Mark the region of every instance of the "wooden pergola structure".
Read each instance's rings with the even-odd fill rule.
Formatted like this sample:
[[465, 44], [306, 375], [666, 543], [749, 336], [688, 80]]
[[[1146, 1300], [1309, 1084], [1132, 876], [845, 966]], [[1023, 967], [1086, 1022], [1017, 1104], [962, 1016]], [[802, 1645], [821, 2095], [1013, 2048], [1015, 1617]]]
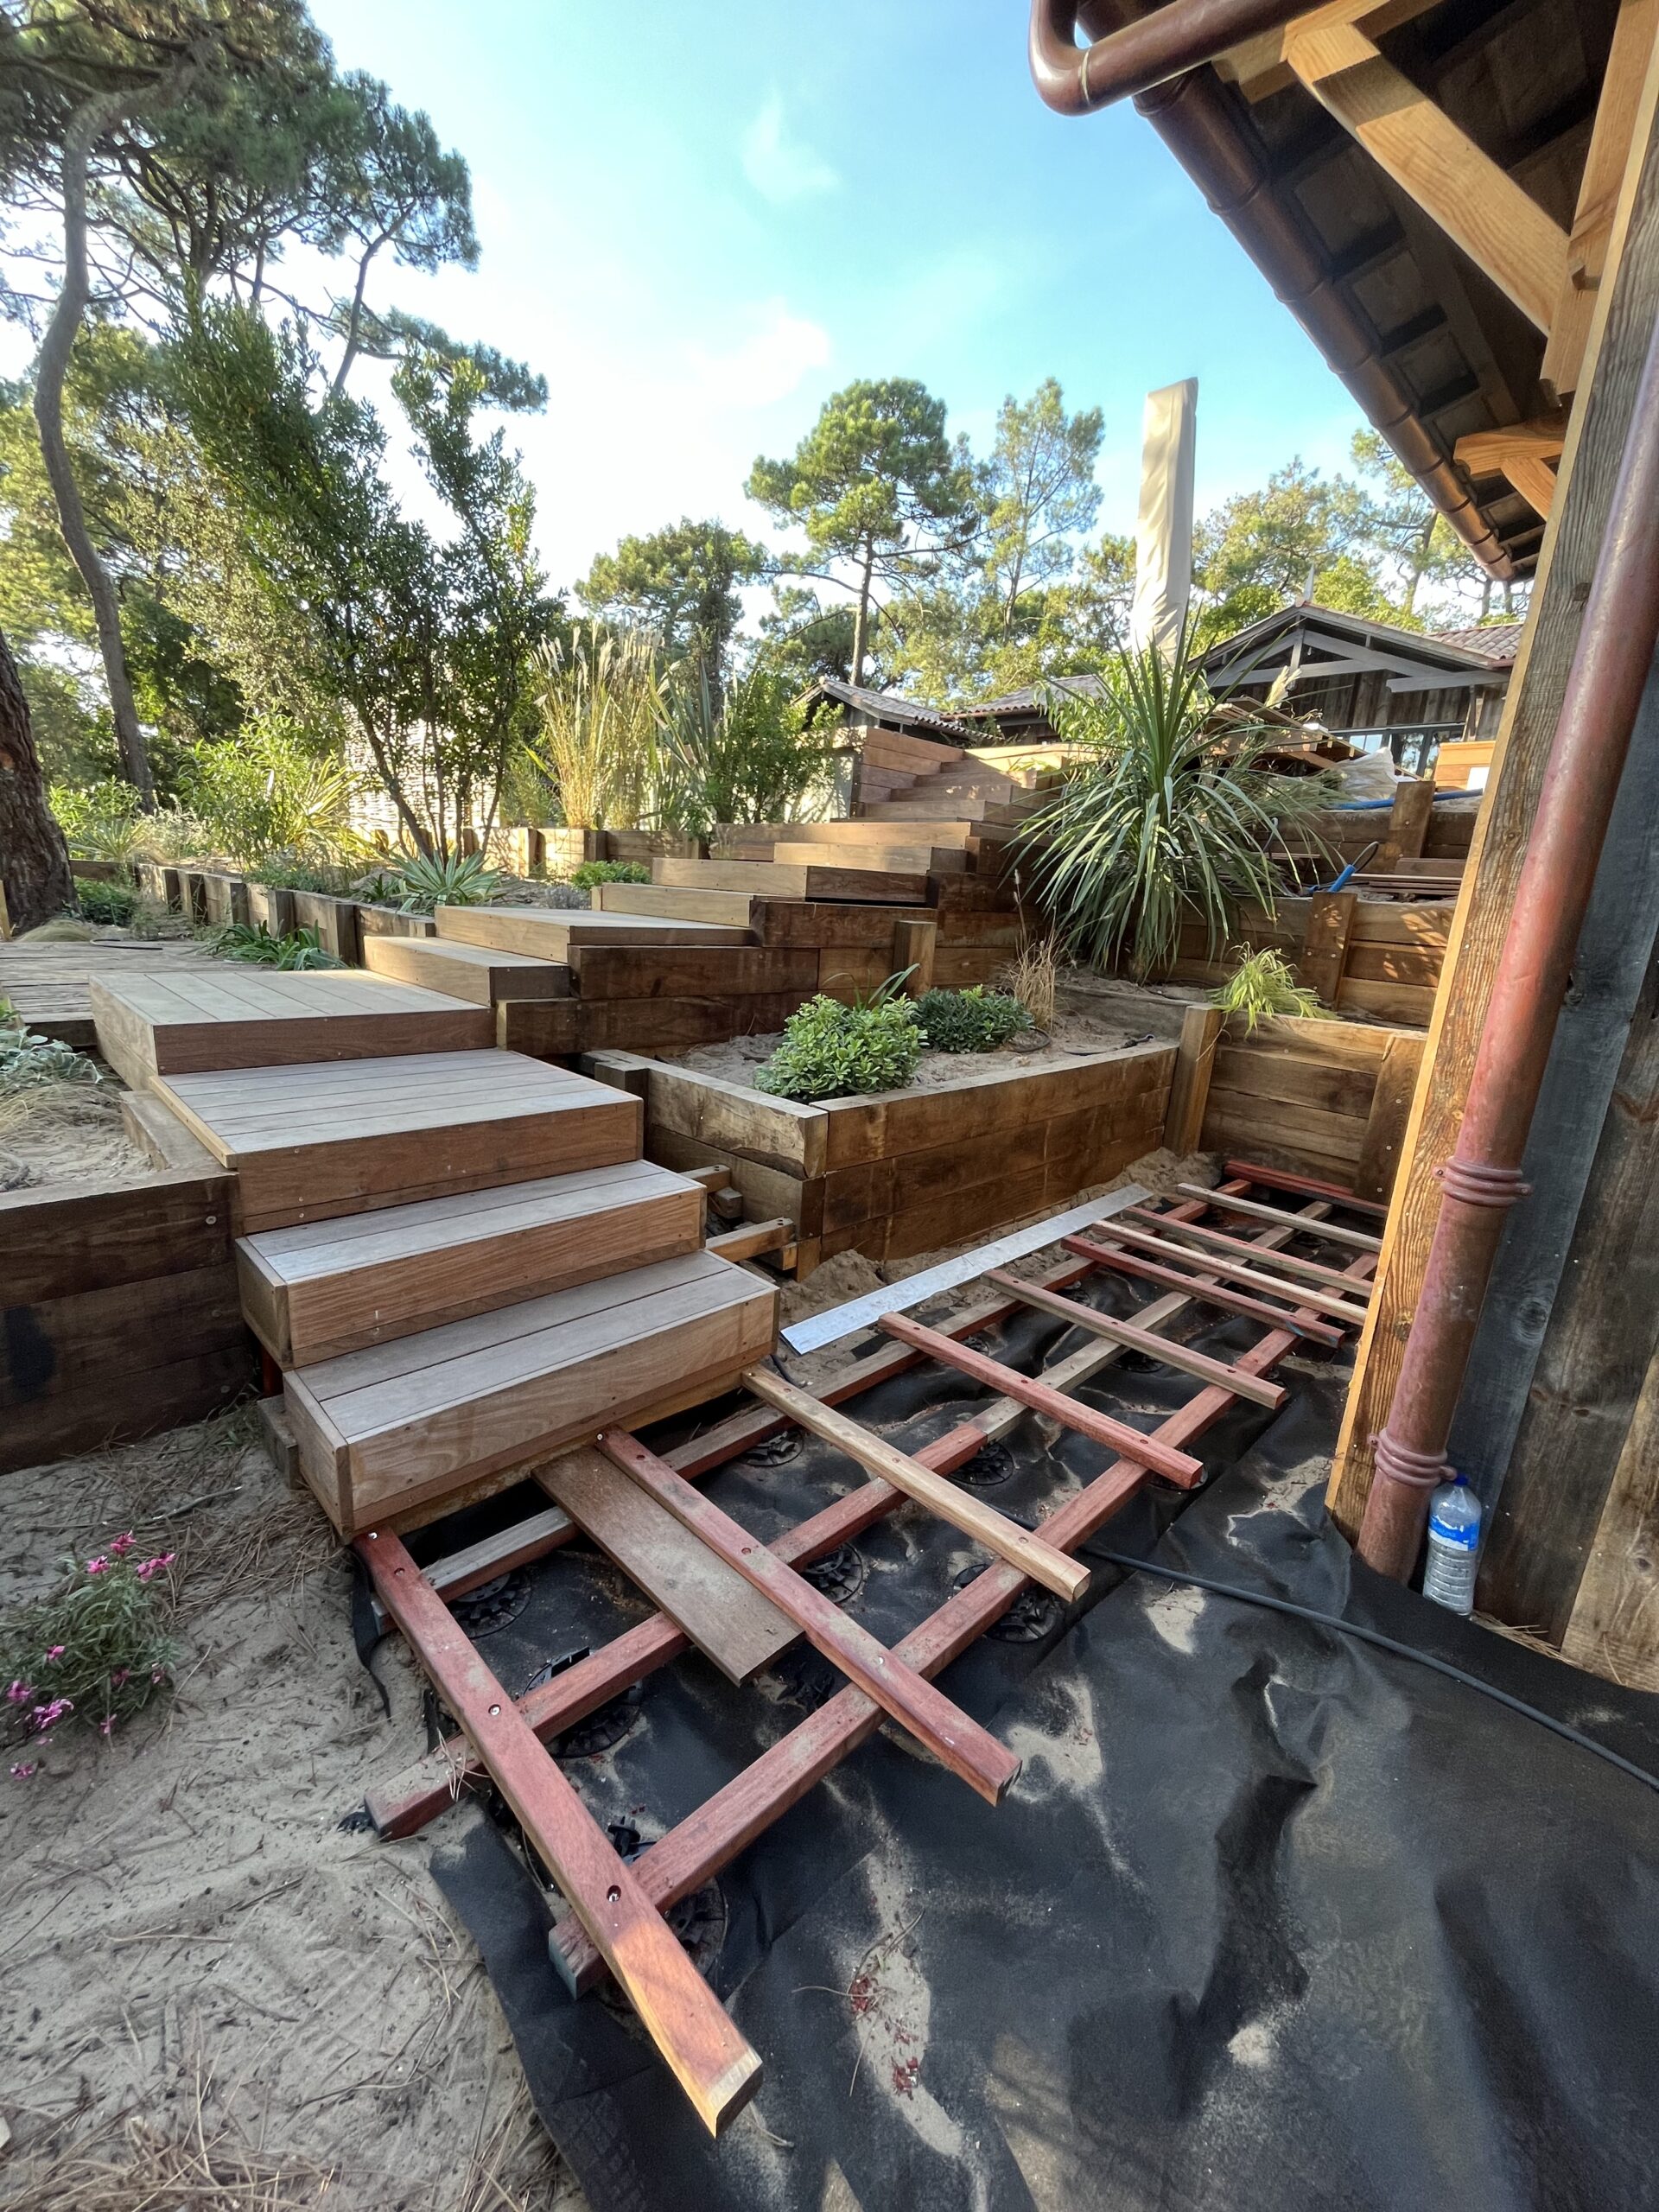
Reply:
[[[1332, 1512], [1351, 1535], [1359, 1529], [1402, 1366], [1526, 855], [1659, 313], [1659, 0], [1344, 0], [1300, 15], [1269, 0], [1185, 0], [1148, 12], [1036, 3], [1033, 71], [1049, 104], [1074, 114], [1131, 93], [1376, 424], [1494, 576], [1535, 579], [1433, 1013], [1330, 1489]], [[1451, 1457], [1479, 1486], [1491, 1517], [1479, 1589], [1484, 1609], [1538, 1631], [1584, 1666], [1659, 1688], [1659, 688], [1650, 676], [1634, 731], [1596, 875], [1522, 1170], [1529, 1194], [1509, 1214], [1451, 1432]]]

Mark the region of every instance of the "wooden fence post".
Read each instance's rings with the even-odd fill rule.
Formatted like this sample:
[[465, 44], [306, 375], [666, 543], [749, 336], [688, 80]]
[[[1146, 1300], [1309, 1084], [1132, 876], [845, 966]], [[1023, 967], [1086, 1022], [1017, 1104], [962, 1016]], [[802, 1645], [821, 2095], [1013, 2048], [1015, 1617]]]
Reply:
[[905, 918], [895, 920], [893, 942], [893, 974], [911, 970], [904, 987], [906, 995], [917, 999], [931, 987], [938, 931], [935, 918]]
[[1325, 1003], [1335, 1007], [1343, 976], [1358, 894], [1353, 891], [1316, 893], [1311, 897], [1304, 946], [1298, 967], [1302, 982]]
[[1185, 1013], [1177, 1059], [1173, 1077], [1163, 1140], [1165, 1147], [1180, 1157], [1198, 1149], [1216, 1050], [1225, 1018], [1220, 1007], [1189, 1006]]
[[1384, 1052], [1355, 1172], [1353, 1185], [1357, 1197], [1387, 1204], [1401, 1158], [1423, 1052], [1424, 1038], [1402, 1034], [1390, 1039]]
[[1396, 787], [1385, 840], [1375, 864], [1379, 872], [1395, 868], [1402, 858], [1421, 858], [1427, 842], [1433, 810], [1434, 787], [1431, 780], [1403, 781]]

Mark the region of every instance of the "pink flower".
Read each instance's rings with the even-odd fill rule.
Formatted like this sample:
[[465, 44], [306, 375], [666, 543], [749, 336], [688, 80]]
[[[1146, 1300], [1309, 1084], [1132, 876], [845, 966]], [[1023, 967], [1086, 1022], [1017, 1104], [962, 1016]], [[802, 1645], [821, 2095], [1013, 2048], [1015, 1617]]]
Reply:
[[14, 1704], [27, 1702], [35, 1694], [33, 1687], [26, 1684], [20, 1679], [14, 1679], [7, 1688], [6, 1696], [8, 1702]]
[[139, 1564], [137, 1571], [139, 1580], [147, 1582], [156, 1573], [163, 1571], [172, 1564], [176, 1555], [173, 1551], [156, 1555]]
[[159, 1684], [165, 1680], [165, 1670], [160, 1668], [152, 1669], [151, 1679], [152, 1685]]
[[130, 1679], [130, 1669], [121, 1668], [112, 1671], [111, 1677], [111, 1686], [117, 1688], [124, 1687]]
[[107, 1738], [111, 1736], [115, 1724], [115, 1715], [106, 1715], [99, 1724], [99, 1732]]
[[89, 1576], [95, 1576], [107, 1570], [111, 1561], [104, 1555], [98, 1555], [87, 1560], [86, 1570]]
[[131, 1532], [128, 1532], [115, 1539], [110, 1548], [112, 1554], [118, 1557], [123, 1556], [136, 1544], [136, 1538]]
[[34, 1776], [38, 1770], [36, 1761], [16, 1762], [10, 1767], [10, 1771], [11, 1778], [17, 1781], [25, 1780]]
[[63, 1656], [68, 1648], [60, 1643], [49, 1648], [45, 1656], [48, 1662], [54, 1662]]
[[35, 1706], [30, 1717], [32, 1726], [41, 1733], [48, 1731], [65, 1713], [73, 1712], [73, 1701], [65, 1697], [57, 1697], [47, 1704]]

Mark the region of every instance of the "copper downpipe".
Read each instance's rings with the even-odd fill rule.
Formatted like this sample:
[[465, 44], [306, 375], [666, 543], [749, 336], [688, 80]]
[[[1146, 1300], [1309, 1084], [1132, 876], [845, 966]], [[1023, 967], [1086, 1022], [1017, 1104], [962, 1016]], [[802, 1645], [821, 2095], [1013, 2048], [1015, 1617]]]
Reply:
[[1241, 41], [1280, 27], [1306, 10], [1309, 0], [1173, 0], [1079, 48], [1074, 41], [1079, 18], [1091, 12], [1077, 0], [1033, 0], [1028, 37], [1030, 70], [1039, 96], [1056, 111], [1073, 115], [1086, 113], [1140, 92], [1218, 56]]
[[1446, 1446], [1507, 1211], [1525, 1192], [1520, 1166], [1638, 709], [1659, 639], [1659, 322], [1656, 323], [1633, 409], [1618, 481], [1567, 681], [1509, 925], [1491, 988], [1456, 1147], [1440, 1176], [1441, 1205], [1387, 1424], [1375, 1440], [1375, 1475], [1360, 1531], [1359, 1555], [1379, 1572], [1403, 1580], [1414, 1569], [1431, 1491], [1450, 1473]]

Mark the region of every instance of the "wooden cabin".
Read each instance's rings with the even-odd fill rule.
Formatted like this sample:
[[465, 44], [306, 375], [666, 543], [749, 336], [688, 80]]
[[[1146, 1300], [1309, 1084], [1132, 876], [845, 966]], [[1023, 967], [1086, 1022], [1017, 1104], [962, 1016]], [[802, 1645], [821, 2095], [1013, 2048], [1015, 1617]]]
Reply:
[[[1033, 71], [1050, 105], [1077, 114], [1122, 92], [1159, 134], [1390, 446], [1496, 582], [1533, 580], [1529, 610], [1497, 712], [1484, 792], [1391, 1200], [1379, 1279], [1346, 1409], [1329, 1495], [1340, 1524], [1358, 1530], [1414, 1313], [1496, 973], [1659, 313], [1659, 4], [1640, 0], [1335, 0], [1217, 52], [1182, 0], [1151, 12], [1092, 3], [1071, 48], [1075, 10], [1036, 0]], [[1611, 1678], [1659, 1689], [1659, 685], [1650, 675], [1632, 741], [1594, 886], [1522, 1170], [1530, 1191], [1509, 1215], [1448, 1446], [1488, 1509], [1478, 1604]], [[1132, 14], [1138, 53], [1104, 48]]]

